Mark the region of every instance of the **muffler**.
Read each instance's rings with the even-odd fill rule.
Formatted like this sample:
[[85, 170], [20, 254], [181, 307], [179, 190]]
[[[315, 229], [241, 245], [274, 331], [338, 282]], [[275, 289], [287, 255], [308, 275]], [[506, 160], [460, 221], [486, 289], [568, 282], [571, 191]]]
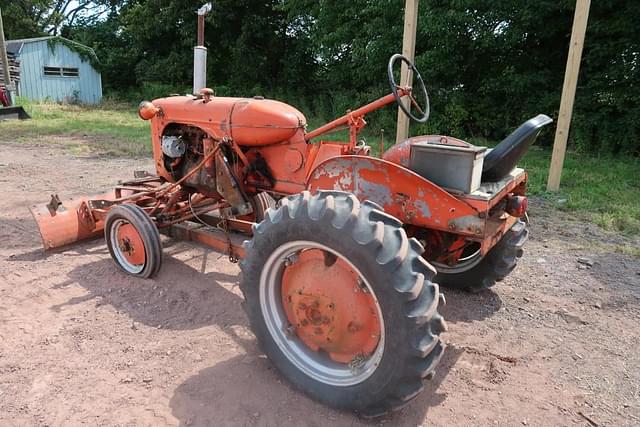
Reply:
[[210, 12], [212, 8], [212, 4], [210, 2], [205, 4], [197, 11], [198, 17], [198, 27], [197, 44], [194, 48], [194, 60], [193, 83], [193, 94], [199, 94], [201, 89], [206, 88], [206, 76], [207, 54], [207, 49], [204, 45], [204, 31], [205, 21], [204, 21], [206, 14]]

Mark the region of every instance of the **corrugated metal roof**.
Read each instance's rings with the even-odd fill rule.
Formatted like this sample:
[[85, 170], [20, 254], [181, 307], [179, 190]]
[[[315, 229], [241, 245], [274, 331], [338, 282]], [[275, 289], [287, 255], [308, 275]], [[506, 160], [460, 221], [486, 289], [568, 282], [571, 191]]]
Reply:
[[15, 55], [19, 54], [22, 49], [23, 43], [18, 41], [13, 41], [11, 42], [7, 41], [6, 44], [7, 53], [10, 55]]
[[59, 38], [76, 45], [81, 46], [91, 51], [94, 57], [96, 52], [91, 48], [87, 46], [69, 39], [59, 36], [41, 36], [43, 37], [27, 38], [23, 39], [7, 40], [6, 42], [7, 52], [17, 55], [20, 53], [24, 44], [29, 43], [38, 42], [51, 39], [55, 39]]
[[50, 39], [57, 37], [58, 36], [41, 36], [43, 37], [28, 38], [9, 40], [6, 41], [9, 43], [27, 43], [40, 41]]
[[11, 54], [17, 55], [21, 52], [22, 48], [25, 43], [37, 42], [39, 41], [46, 40], [54, 38], [54, 36], [42, 36], [42, 37], [7, 40], [6, 43], [7, 52]]

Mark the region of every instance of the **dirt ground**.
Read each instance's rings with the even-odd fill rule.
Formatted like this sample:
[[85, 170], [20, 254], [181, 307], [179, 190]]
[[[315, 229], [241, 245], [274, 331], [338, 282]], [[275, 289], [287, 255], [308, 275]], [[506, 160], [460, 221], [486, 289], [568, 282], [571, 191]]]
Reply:
[[125, 276], [113, 264], [102, 241], [87, 242], [57, 253], [42, 253], [37, 229], [28, 212], [29, 205], [46, 202], [53, 191], [62, 198], [106, 190], [136, 169], [152, 167], [150, 161], [116, 158], [77, 157], [54, 145], [29, 146], [0, 143], [0, 182], [4, 191], [0, 201], [0, 425], [180, 425], [191, 426], [214, 425], [316, 426], [327, 425], [575, 425], [640, 425], [640, 259], [620, 253], [620, 249], [640, 242], [600, 232], [596, 227], [570, 221], [568, 215], [547, 209], [541, 201], [531, 200], [531, 233], [524, 257], [515, 272], [491, 291], [476, 295], [446, 291], [447, 305], [443, 313], [450, 328], [443, 336], [449, 346], [433, 380], [410, 406], [394, 416], [372, 422], [326, 408], [290, 387], [259, 352], [242, 308], [237, 282], [238, 268], [216, 253], [190, 244], [165, 240], [165, 264], [156, 280], [139, 280]]

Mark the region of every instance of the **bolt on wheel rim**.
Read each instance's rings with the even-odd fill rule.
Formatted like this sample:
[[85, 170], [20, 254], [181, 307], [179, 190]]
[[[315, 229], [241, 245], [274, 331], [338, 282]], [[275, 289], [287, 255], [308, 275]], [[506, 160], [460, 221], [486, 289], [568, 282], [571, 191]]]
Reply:
[[384, 324], [379, 303], [372, 288], [366, 279], [352, 263], [337, 252], [323, 245], [308, 241], [295, 241], [286, 243], [275, 250], [267, 260], [262, 271], [259, 290], [261, 310], [267, 327], [275, 342], [287, 359], [308, 376], [326, 384], [338, 386], [349, 386], [361, 383], [374, 373], [382, 358], [385, 343]]
[[122, 219], [116, 219], [112, 225], [110, 236], [111, 246], [117, 262], [128, 272], [134, 274], [140, 273], [144, 269], [146, 258], [144, 243], [139, 233], [133, 225]]

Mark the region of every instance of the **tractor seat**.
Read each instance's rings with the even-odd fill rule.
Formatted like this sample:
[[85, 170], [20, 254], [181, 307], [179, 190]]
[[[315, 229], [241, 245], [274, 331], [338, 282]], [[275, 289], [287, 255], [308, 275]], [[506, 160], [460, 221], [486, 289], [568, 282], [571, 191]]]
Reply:
[[543, 127], [553, 122], [553, 120], [544, 114], [540, 114], [524, 123], [487, 154], [484, 158], [482, 173], [482, 181], [498, 181], [504, 177], [515, 168], [517, 163], [524, 155], [535, 140]]

